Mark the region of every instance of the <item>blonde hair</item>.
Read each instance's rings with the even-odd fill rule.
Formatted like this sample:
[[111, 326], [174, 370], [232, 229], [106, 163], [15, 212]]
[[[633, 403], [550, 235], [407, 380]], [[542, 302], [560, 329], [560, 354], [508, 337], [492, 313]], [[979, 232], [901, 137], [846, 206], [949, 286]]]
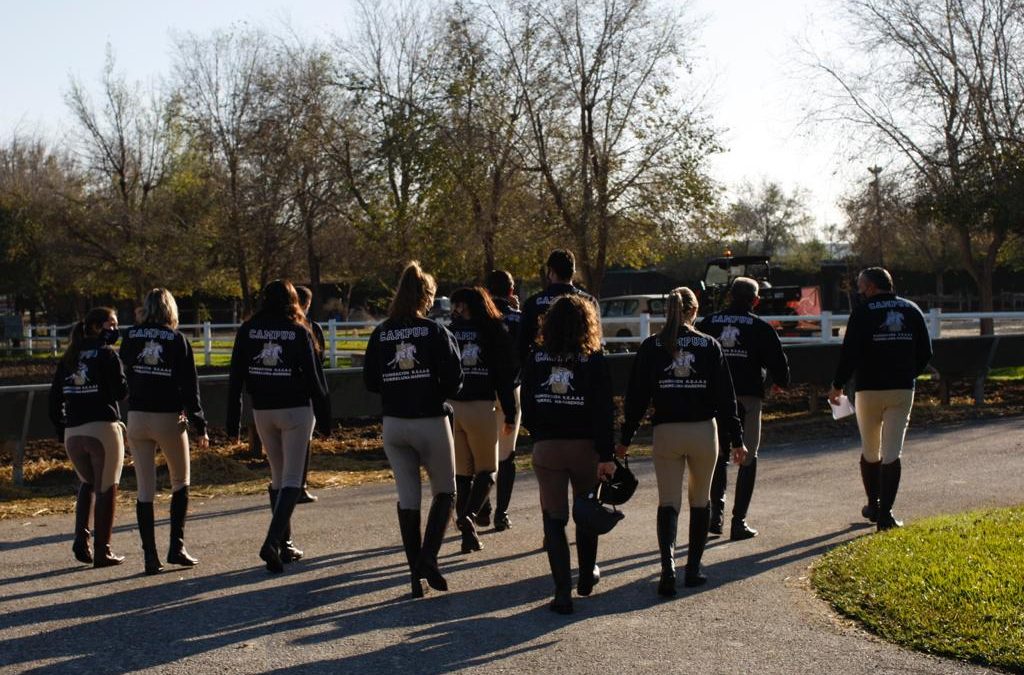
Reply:
[[677, 350], [677, 341], [680, 327], [685, 323], [692, 325], [693, 319], [699, 306], [695, 293], [687, 287], [679, 287], [670, 291], [667, 297], [666, 318], [664, 326], [658, 335], [662, 345], [669, 353], [674, 355]]
[[421, 315], [425, 315], [432, 305], [436, 289], [436, 283], [433, 276], [423, 271], [418, 261], [410, 261], [402, 272], [395, 295], [392, 300], [389, 310], [389, 319], [411, 319]]
[[576, 354], [588, 355], [601, 351], [601, 326], [592, 302], [578, 295], [566, 295], [558, 298], [541, 318], [541, 324], [538, 337], [540, 343], [548, 354], [555, 356], [568, 356]]
[[166, 288], [154, 288], [145, 297], [141, 311], [140, 318], [141, 323], [154, 323], [167, 326], [173, 329], [177, 328], [179, 324], [179, 315], [176, 302], [172, 294]]

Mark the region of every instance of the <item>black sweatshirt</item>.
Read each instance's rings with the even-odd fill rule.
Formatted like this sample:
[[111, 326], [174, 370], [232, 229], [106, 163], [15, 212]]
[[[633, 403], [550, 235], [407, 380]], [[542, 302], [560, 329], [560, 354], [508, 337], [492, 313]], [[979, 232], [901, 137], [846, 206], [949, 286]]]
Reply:
[[192, 426], [199, 435], [205, 434], [207, 424], [201, 405], [198, 380], [192, 345], [180, 332], [159, 324], [147, 323], [130, 328], [119, 351], [127, 374], [129, 395], [128, 402], [129, 410], [149, 412], [179, 413], [185, 411]]
[[495, 297], [491, 296], [496, 307], [502, 314], [504, 323], [512, 339], [514, 345], [519, 346], [520, 335], [522, 326], [522, 312], [518, 309], [514, 308], [506, 298]]
[[457, 342], [460, 353], [463, 373], [463, 384], [461, 390], [451, 398], [460, 401], [494, 401], [496, 396], [500, 402], [506, 423], [514, 424], [517, 410], [514, 395], [517, 355], [511, 337], [502, 325], [498, 325], [492, 336], [486, 337], [472, 322], [456, 318], [448, 327]]
[[685, 326], [680, 328], [677, 344], [678, 350], [674, 358], [663, 345], [659, 336], [651, 336], [642, 343], [636, 355], [625, 399], [625, 419], [621, 433], [622, 445], [629, 445], [652, 399], [654, 408], [652, 424], [701, 421], [717, 418], [719, 425], [719, 435], [726, 434], [733, 448], [743, 444], [742, 431], [729, 367], [720, 345], [714, 338]]
[[855, 308], [850, 314], [841, 350], [840, 360], [833, 382], [834, 388], [841, 389], [853, 375], [857, 390], [914, 389], [916, 377], [923, 372], [932, 355], [932, 346], [923, 314], [915, 303], [890, 293], [882, 293], [874, 296]]
[[253, 408], [257, 410], [281, 409], [307, 406], [312, 402], [318, 432], [326, 435], [330, 433], [331, 417], [327, 385], [321, 361], [315, 354], [313, 338], [303, 325], [278, 317], [257, 315], [241, 325], [236, 335], [231, 359], [226, 430], [230, 437], [238, 437], [242, 405], [241, 400], [243, 386], [251, 396]]
[[573, 294], [582, 296], [597, 305], [597, 301], [589, 294], [572, 284], [556, 283], [550, 285], [544, 290], [529, 297], [522, 305], [521, 327], [519, 335], [519, 354], [524, 360], [537, 336], [540, 317], [544, 315], [550, 306], [560, 297]]
[[381, 394], [383, 415], [402, 418], [426, 418], [446, 415], [445, 401], [457, 394], [464, 380], [458, 345], [450, 332], [435, 321], [423, 318], [397, 320], [389, 319], [376, 327], [368, 342], [363, 370], [364, 384], [369, 391]]
[[59, 440], [63, 441], [65, 429], [96, 421], [113, 422], [120, 420], [117, 402], [125, 398], [128, 392], [127, 383], [121, 361], [116, 352], [97, 338], [84, 338], [76, 367], [72, 369], [66, 367], [63, 360], [59, 363], [52, 382], [49, 395], [49, 414]]
[[773, 383], [781, 387], [787, 387], [790, 383], [790, 373], [788, 361], [777, 333], [769, 323], [742, 307], [733, 306], [705, 317], [698, 326], [699, 330], [715, 338], [721, 346], [728, 362], [736, 395], [764, 397], [765, 376], [770, 373]]
[[565, 439], [593, 439], [600, 461], [611, 461], [614, 450], [614, 434], [615, 412], [610, 374], [607, 362], [602, 353], [564, 358], [550, 355], [540, 347], [535, 347], [528, 355], [522, 367], [523, 389], [521, 398], [523, 411], [522, 422], [534, 440]]

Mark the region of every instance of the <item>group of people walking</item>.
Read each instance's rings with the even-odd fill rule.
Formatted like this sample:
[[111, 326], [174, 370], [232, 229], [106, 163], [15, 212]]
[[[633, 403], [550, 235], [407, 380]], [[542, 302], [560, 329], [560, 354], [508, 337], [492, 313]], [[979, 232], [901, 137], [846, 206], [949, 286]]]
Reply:
[[[461, 288], [452, 294], [452, 319], [448, 328], [428, 318], [437, 282], [414, 261], [404, 268], [385, 320], [369, 336], [362, 373], [367, 390], [381, 395], [383, 446], [398, 488], [397, 517], [414, 598], [424, 595], [424, 583], [437, 590], [448, 590], [437, 557], [453, 515], [464, 554], [483, 549], [477, 529], [493, 522], [497, 532], [513, 527], [508, 512], [515, 476], [515, 443], [521, 422], [532, 438], [532, 461], [539, 488], [544, 545], [554, 585], [553, 612], [573, 612], [572, 573], [567, 527], [573, 515], [578, 564], [576, 595], [589, 596], [601, 578], [597, 558], [600, 529], [578, 515], [569, 498], [592, 497], [598, 485], [614, 476], [650, 407], [658, 498], [656, 521], [662, 571], [656, 592], [669, 598], [677, 593], [675, 554], [685, 478], [689, 526], [683, 586], [705, 584], [701, 561], [709, 534], [724, 534], [726, 466], [730, 460], [740, 466], [729, 534], [734, 541], [758, 535], [745, 521], [755, 483], [762, 403], [768, 376], [777, 387], [789, 386], [789, 366], [774, 328], [753, 313], [758, 301], [758, 282], [740, 277], [733, 282], [729, 306], [700, 320], [698, 297], [685, 286], [668, 292], [664, 327], [639, 346], [626, 390], [624, 420], [616, 438], [613, 392], [596, 299], [573, 284], [575, 261], [570, 250], [553, 250], [545, 264], [547, 287], [518, 305], [513, 278], [505, 271], [491, 272], [485, 286]], [[158, 288], [146, 296], [140, 324], [129, 329], [119, 356], [111, 349], [119, 337], [116, 315], [109, 309], [93, 309], [74, 330], [70, 347], [58, 367], [51, 393], [52, 417], [81, 481], [73, 549], [77, 559], [102, 567], [123, 561], [109, 550], [114, 503], [125, 450], [117, 402], [128, 398], [127, 437], [139, 480], [137, 514], [147, 574], [161, 570], [153, 536], [154, 454], [158, 446], [166, 458], [172, 481], [170, 564], [193, 565], [197, 562], [184, 548], [183, 527], [188, 504], [188, 425], [203, 446], [207, 441], [191, 346], [177, 330], [177, 311], [170, 293]], [[243, 390], [250, 396], [256, 430], [269, 461], [271, 520], [258, 555], [272, 573], [303, 556], [291, 537], [291, 513], [304, 496], [312, 432], [330, 433], [331, 415], [323, 361], [324, 342], [292, 283], [274, 280], [263, 291], [260, 309], [238, 329], [232, 354], [226, 429], [231, 438], [239, 435]], [[916, 377], [930, 359], [931, 347], [919, 308], [892, 293], [892, 279], [882, 268], [868, 268], [857, 280], [866, 302], [852, 313], [830, 399], [854, 376], [857, 383], [856, 408], [864, 445], [860, 466], [868, 502], [862, 513], [883, 529], [900, 525], [891, 511], [899, 481], [899, 459]], [[423, 523], [421, 467], [428, 477], [431, 500]], [[94, 552], [90, 551], [88, 521], [95, 492]]]

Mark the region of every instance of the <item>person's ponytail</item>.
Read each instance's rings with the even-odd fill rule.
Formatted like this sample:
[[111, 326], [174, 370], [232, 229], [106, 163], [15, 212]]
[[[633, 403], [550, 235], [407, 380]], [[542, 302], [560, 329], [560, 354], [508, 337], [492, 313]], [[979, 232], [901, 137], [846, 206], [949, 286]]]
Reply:
[[673, 355], [677, 353], [677, 342], [680, 328], [697, 308], [698, 304], [696, 296], [690, 288], [681, 287], [671, 290], [667, 297], [666, 308], [666, 321], [658, 336], [663, 348]]

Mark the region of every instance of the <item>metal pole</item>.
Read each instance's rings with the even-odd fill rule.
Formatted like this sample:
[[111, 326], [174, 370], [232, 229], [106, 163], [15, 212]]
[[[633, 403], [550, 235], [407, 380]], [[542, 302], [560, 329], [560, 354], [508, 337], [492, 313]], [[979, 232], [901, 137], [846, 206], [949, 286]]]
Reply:
[[877, 237], [878, 253], [878, 265], [884, 268], [884, 248], [882, 238], [881, 199], [880, 188], [880, 174], [883, 169], [878, 165], [867, 168], [874, 178], [872, 183], [874, 202], [874, 220], [875, 232]]
[[821, 336], [823, 344], [831, 341], [832, 337], [832, 311], [822, 311], [820, 316], [821, 322]]
[[59, 340], [57, 334], [57, 327], [54, 323], [50, 325], [51, 351], [51, 355], [57, 355], [59, 351]]

